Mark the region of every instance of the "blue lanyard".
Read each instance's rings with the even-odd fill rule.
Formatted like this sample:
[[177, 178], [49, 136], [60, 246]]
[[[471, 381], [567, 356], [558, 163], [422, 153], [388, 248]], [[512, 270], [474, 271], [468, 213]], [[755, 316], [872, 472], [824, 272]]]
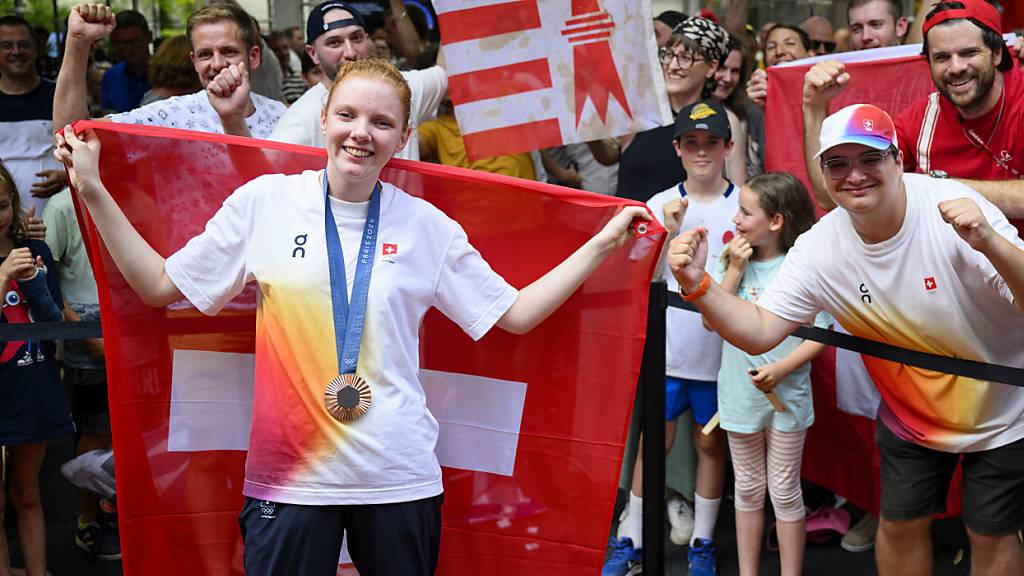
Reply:
[[355, 373], [357, 365], [362, 331], [366, 310], [371, 273], [376, 250], [376, 242], [379, 223], [381, 188], [379, 183], [375, 186], [371, 196], [360, 245], [360, 251], [357, 261], [351, 306], [348, 301], [345, 262], [337, 226], [330, 206], [327, 170], [324, 174], [325, 214], [325, 230], [330, 277], [332, 303], [339, 374]]

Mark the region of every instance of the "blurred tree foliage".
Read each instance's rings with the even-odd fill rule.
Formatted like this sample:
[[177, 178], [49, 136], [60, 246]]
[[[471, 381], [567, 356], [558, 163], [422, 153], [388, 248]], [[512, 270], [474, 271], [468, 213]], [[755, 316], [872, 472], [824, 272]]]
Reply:
[[[138, 9], [149, 20], [151, 27], [163, 37], [184, 33], [186, 21], [190, 13], [196, 9], [197, 0], [139, 0]], [[13, 14], [17, 12], [16, 5], [20, 5], [23, 16], [33, 24], [49, 31], [54, 30], [53, 0], [0, 0], [0, 14]], [[68, 14], [75, 2], [59, 0], [58, 7], [60, 25], [62, 29]], [[131, 9], [133, 5], [132, 0], [112, 0], [108, 3], [117, 11]], [[199, 0], [200, 5], [206, 3]]]

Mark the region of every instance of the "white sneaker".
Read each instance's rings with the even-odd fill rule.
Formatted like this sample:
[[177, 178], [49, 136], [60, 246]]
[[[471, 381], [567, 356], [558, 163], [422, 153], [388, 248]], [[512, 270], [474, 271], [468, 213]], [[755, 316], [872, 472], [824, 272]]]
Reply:
[[667, 502], [667, 514], [670, 525], [671, 525], [670, 536], [671, 541], [678, 546], [682, 546], [688, 544], [692, 536], [694, 525], [694, 513], [692, 505], [681, 496], [671, 496]]

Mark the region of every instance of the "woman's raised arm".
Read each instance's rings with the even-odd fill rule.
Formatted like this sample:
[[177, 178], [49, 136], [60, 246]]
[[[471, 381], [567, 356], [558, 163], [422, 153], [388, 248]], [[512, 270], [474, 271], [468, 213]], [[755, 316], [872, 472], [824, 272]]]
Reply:
[[55, 155], [69, 170], [70, 181], [88, 208], [90, 215], [115, 263], [131, 287], [148, 306], [163, 307], [184, 297], [167, 275], [164, 266], [166, 260], [146, 242], [129, 221], [100, 180], [98, 164], [101, 144], [97, 135], [91, 130], [86, 130], [80, 139], [69, 124], [56, 137]]

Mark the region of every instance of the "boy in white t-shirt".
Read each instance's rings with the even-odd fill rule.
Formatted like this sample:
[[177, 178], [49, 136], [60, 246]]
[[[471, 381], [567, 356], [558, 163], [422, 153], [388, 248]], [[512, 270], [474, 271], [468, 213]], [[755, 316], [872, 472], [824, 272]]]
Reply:
[[[668, 503], [672, 542], [680, 545], [689, 543], [690, 575], [714, 574], [715, 548], [711, 541], [719, 508], [725, 469], [724, 434], [720, 429], [706, 435], [699, 432], [717, 411], [717, 377], [721, 358], [722, 338], [704, 328], [699, 314], [671, 307], [667, 312], [666, 362], [666, 452], [670, 451], [678, 417], [689, 408], [693, 412], [694, 442], [697, 454], [695, 510], [682, 498], [670, 498]], [[677, 116], [673, 144], [687, 175], [686, 180], [652, 197], [647, 203], [653, 214], [661, 219], [670, 236], [681, 230], [701, 225], [709, 230], [710, 249], [719, 253], [734, 235], [733, 217], [738, 209], [738, 190], [723, 176], [725, 161], [733, 145], [728, 115], [720, 103], [700, 101], [682, 109]], [[642, 453], [635, 463], [627, 508], [612, 555], [606, 563], [603, 576], [625, 574], [639, 559], [642, 546]], [[669, 290], [678, 290], [678, 285], [664, 266], [659, 273], [667, 281]]]
[[[962, 183], [903, 172], [893, 120], [876, 106], [856, 105], [842, 109], [825, 120], [820, 137], [820, 160], [829, 194], [839, 207], [797, 240], [773, 281], [756, 304], [738, 299], [711, 281], [703, 268], [708, 255], [705, 230], [684, 231], [669, 247], [669, 264], [680, 285], [708, 321], [727, 340], [753, 355], [768, 350], [824, 308], [852, 334], [920, 351], [1007, 366], [1024, 366], [1024, 243], [999, 209]], [[963, 472], [963, 516], [972, 548], [971, 574], [1024, 574], [1024, 547], [1016, 535], [1024, 526], [1024, 388], [932, 371], [864, 355], [864, 363], [881, 394], [876, 438], [881, 456], [881, 516], [875, 552], [880, 575], [932, 574], [933, 557], [929, 529], [933, 514], [944, 511], [951, 476], [959, 464]]]

